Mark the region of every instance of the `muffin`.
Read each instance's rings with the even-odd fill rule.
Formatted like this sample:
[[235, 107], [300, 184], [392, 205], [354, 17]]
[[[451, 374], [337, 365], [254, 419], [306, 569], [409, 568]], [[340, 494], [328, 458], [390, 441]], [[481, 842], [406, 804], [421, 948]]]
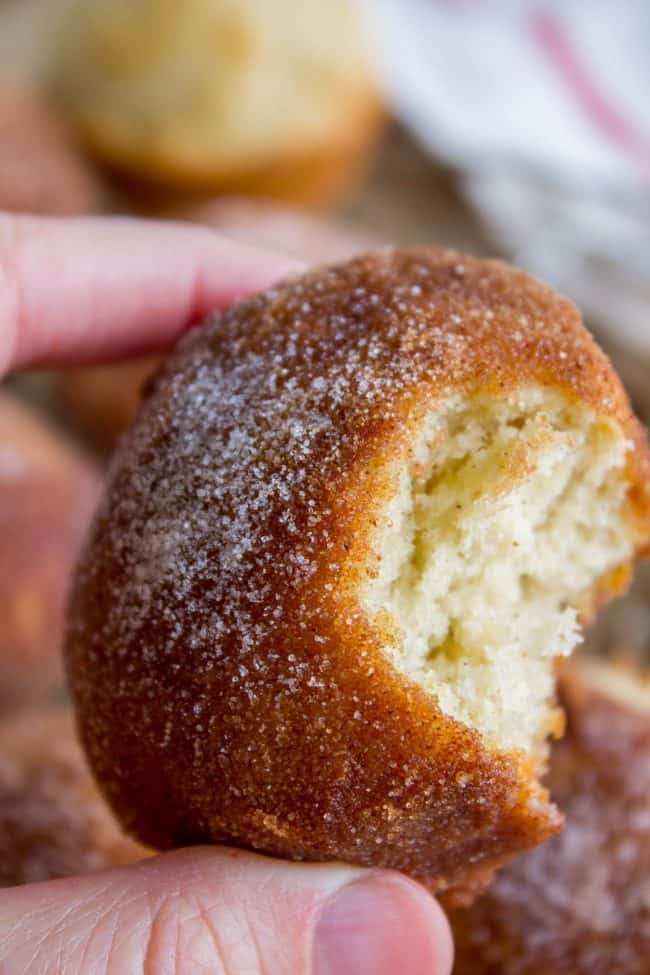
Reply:
[[554, 660], [569, 653], [598, 604], [624, 587], [633, 560], [650, 542], [649, 447], [615, 374], [570, 303], [517, 270], [436, 248], [378, 252], [309, 273], [242, 302], [188, 334], [151, 383], [143, 406], [113, 460], [106, 493], [76, 576], [65, 656], [84, 743], [98, 782], [129, 833], [158, 848], [212, 841], [302, 860], [334, 860], [404, 870], [452, 902], [472, 898], [499, 864], [557, 831], [562, 820], [540, 783], [548, 735], [562, 728], [554, 698]]
[[112, 167], [141, 181], [187, 191], [230, 192], [270, 196], [295, 201], [324, 202], [344, 189], [375, 138], [381, 113], [354, 4], [347, 0], [282, 0], [270, 6], [262, 0], [189, 0], [181, 5], [173, 0], [101, 0], [92, 4], [76, 0], [61, 27], [60, 50], [53, 72], [55, 97], [89, 148]]

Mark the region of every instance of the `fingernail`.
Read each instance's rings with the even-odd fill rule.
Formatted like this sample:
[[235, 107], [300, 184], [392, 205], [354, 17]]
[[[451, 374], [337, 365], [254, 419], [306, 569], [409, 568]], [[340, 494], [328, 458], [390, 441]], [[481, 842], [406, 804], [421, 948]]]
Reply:
[[312, 975], [394, 975], [401, 972], [411, 975], [447, 975], [451, 971], [452, 951], [448, 925], [438, 904], [420, 886], [397, 874], [388, 873], [372, 875], [342, 888], [325, 902], [315, 930]]

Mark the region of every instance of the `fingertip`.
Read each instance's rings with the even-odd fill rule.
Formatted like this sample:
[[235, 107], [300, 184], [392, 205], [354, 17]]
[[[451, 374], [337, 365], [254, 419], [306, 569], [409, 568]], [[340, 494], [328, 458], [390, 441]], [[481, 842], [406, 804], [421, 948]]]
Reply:
[[167, 348], [186, 329], [214, 310], [302, 271], [303, 265], [280, 253], [232, 241], [209, 228], [190, 223], [120, 217], [93, 217], [52, 219], [0, 214], [0, 369], [42, 365], [107, 361]]
[[352, 882], [330, 896], [324, 904], [316, 925], [313, 950], [313, 975], [392, 975], [397, 972], [407, 972], [411, 975], [450, 975], [453, 962], [453, 946], [449, 924], [440, 906], [420, 885], [399, 874], [388, 872], [368, 875]]
[[0, 892], [0, 971], [31, 971], [35, 940], [45, 964], [54, 958], [57, 971], [174, 971], [181, 975], [218, 971], [231, 975], [243, 972], [304, 972], [310, 975], [385, 975], [450, 975], [452, 954], [448, 925], [440, 908], [423, 888], [400, 875], [388, 872], [370, 873], [340, 864], [289, 863], [245, 852], [216, 848], [196, 848], [163, 854], [120, 869]]

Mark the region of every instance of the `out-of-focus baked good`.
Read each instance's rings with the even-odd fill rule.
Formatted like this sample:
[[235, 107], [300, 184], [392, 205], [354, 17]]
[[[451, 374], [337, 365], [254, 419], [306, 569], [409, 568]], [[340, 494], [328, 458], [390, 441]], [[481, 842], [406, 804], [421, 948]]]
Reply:
[[76, 875], [99, 869], [126, 864], [142, 858], [149, 852], [123, 835], [93, 782], [77, 739], [71, 713], [63, 708], [40, 711], [26, 711], [0, 722], [0, 888]]
[[605, 657], [609, 655], [612, 647], [616, 647], [618, 656], [626, 662], [644, 666], [650, 666], [650, 560], [641, 564], [630, 589], [623, 600], [610, 604], [598, 618], [597, 624], [588, 631], [585, 641], [585, 648], [588, 652], [598, 656]]
[[[342, 260], [378, 244], [370, 234], [309, 213], [301, 209], [266, 200], [226, 197], [192, 208], [173, 211], [173, 216], [210, 226], [237, 241], [278, 250], [310, 265]], [[145, 384], [160, 361], [158, 357], [146, 356], [123, 363], [71, 369], [63, 373], [59, 387], [59, 397], [64, 409], [75, 425], [103, 450], [111, 449], [132, 418], [140, 402]]]
[[62, 121], [30, 93], [11, 87], [2, 87], [0, 91], [0, 210], [57, 215], [73, 215], [85, 213], [97, 208], [100, 195], [98, 184], [88, 164], [76, 146]]
[[61, 649], [64, 609], [70, 575], [89, 521], [99, 495], [100, 479], [93, 465], [17, 400], [0, 392], [0, 607], [0, 710], [43, 695], [62, 685]]
[[110, 451], [115, 445], [120, 435], [127, 427], [139, 406], [144, 388], [161, 360], [158, 356], [146, 355], [123, 362], [103, 365], [69, 368], [59, 375], [56, 390], [57, 399], [73, 427], [86, 437], [89, 443], [103, 451]]
[[263, 195], [303, 202], [328, 200], [345, 186], [374, 139], [381, 115], [355, 4], [347, 0], [277, 0], [271, 5], [262, 0], [122, 0], [76, 0], [61, 30], [54, 88], [58, 101], [90, 149], [109, 164], [144, 181], [186, 189]]
[[298, 859], [337, 860], [402, 869], [452, 900], [471, 897], [499, 863], [559, 829], [560, 818], [537, 779], [544, 765], [546, 736], [562, 722], [553, 702], [553, 659], [575, 645], [579, 620], [623, 586], [635, 553], [649, 544], [648, 445], [610, 365], [583, 327], [573, 305], [508, 266], [433, 248], [404, 251], [385, 250], [303, 276], [238, 304], [189, 333], [163, 367], [112, 464], [107, 490], [76, 578], [65, 653], [82, 736], [98, 781], [128, 831], [159, 847], [213, 840]]
[[487, 894], [470, 908], [453, 913], [457, 975], [646, 975], [650, 969], [650, 682], [610, 664], [585, 663], [570, 670], [562, 683], [562, 701], [567, 712], [567, 736], [553, 747], [548, 784], [552, 795], [566, 813], [565, 830], [542, 846], [511, 863], [497, 877]]

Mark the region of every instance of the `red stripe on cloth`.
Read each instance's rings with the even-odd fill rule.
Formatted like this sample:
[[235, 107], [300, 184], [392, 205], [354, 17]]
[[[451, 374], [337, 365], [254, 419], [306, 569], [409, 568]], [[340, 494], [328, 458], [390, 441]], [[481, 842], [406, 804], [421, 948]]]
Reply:
[[650, 138], [638, 130], [619, 110], [618, 106], [612, 102], [590, 74], [587, 65], [580, 60], [561, 24], [549, 14], [537, 12], [531, 18], [530, 23], [533, 36], [541, 50], [569, 89], [584, 112], [606, 138], [621, 150], [639, 166], [645, 178], [650, 180]]

